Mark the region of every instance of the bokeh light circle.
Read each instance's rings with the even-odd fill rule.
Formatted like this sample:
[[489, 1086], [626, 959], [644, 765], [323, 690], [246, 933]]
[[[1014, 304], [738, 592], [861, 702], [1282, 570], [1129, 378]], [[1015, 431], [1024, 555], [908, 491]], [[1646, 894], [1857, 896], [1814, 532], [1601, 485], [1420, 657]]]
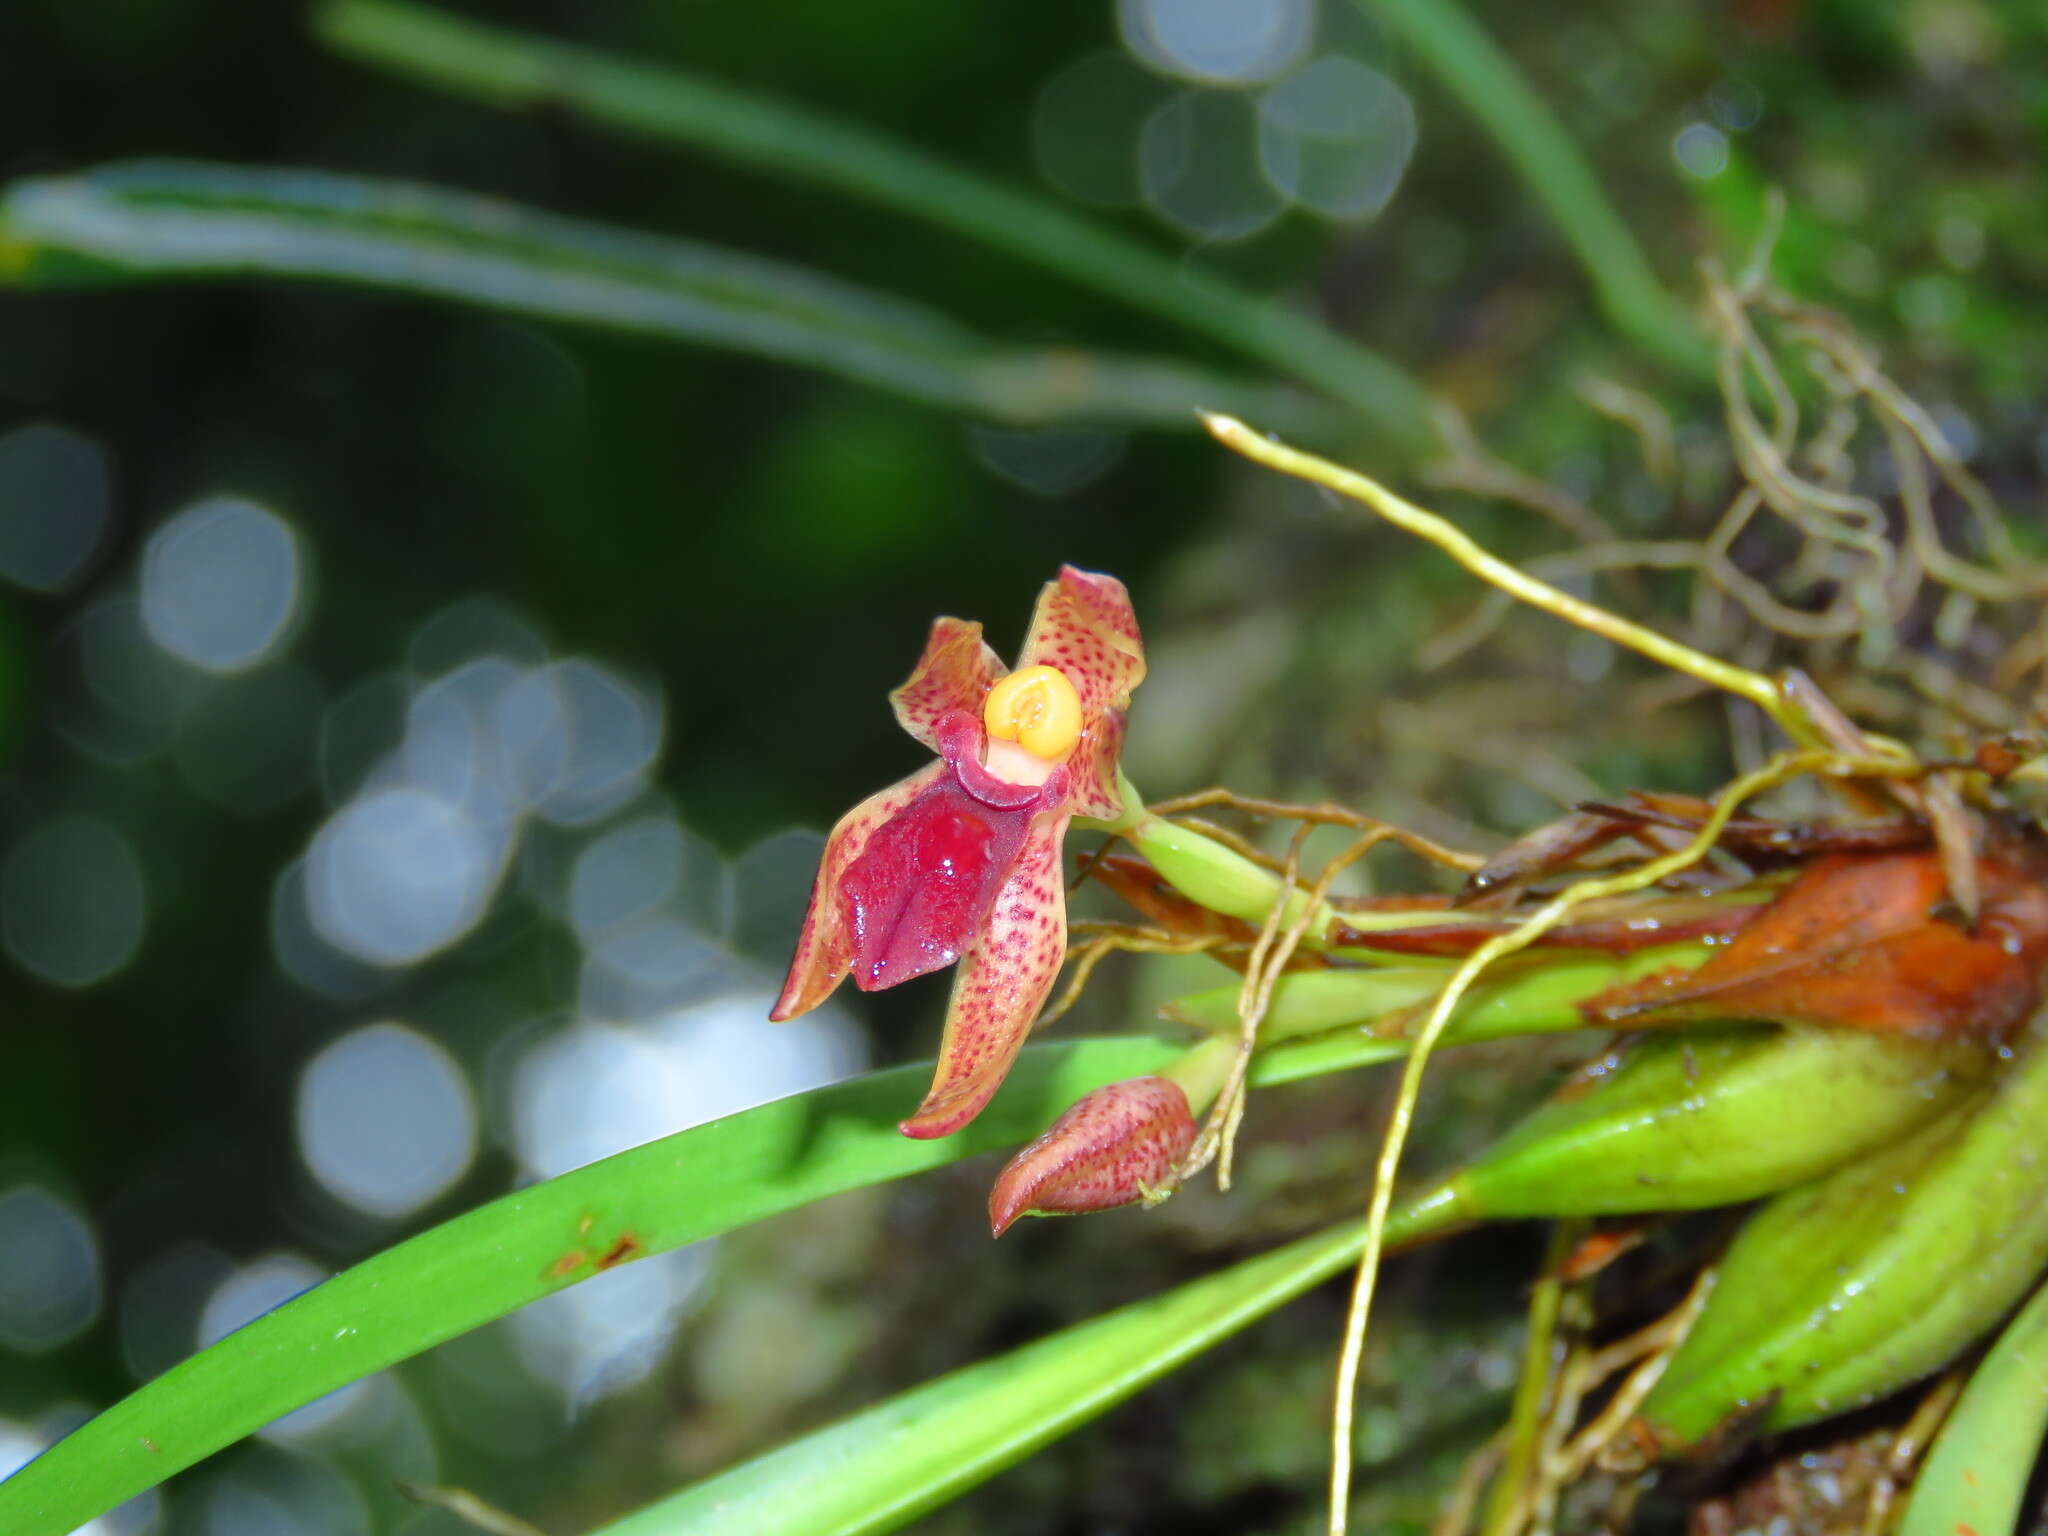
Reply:
[[1693, 120], [1682, 126], [1673, 136], [1671, 153], [1680, 170], [1694, 179], [1707, 180], [1719, 175], [1727, 168], [1730, 158], [1730, 147], [1727, 135], [1719, 128], [1708, 122]]
[[1246, 84], [1276, 78], [1297, 65], [1313, 41], [1316, 15], [1314, 0], [1118, 0], [1117, 13], [1120, 36], [1136, 58], [1163, 72], [1210, 83]]
[[1262, 167], [1277, 189], [1293, 201], [1334, 219], [1368, 219], [1381, 211], [1394, 194], [1411, 159], [1417, 140], [1417, 119], [1410, 99], [1391, 78], [1354, 59], [1333, 55], [1315, 60], [1265, 91], [1259, 107], [1259, 148]]
[[1146, 204], [1185, 234], [1202, 240], [1224, 242], [1247, 238], [1265, 228], [1285, 210], [1286, 202], [1259, 162], [1257, 109], [1239, 92], [1190, 88], [1173, 97], [1149, 116], [1139, 139], [1140, 171]]
[[570, 871], [568, 896], [569, 918], [580, 935], [595, 936], [668, 901], [681, 884], [685, 853], [684, 831], [672, 815], [661, 814], [638, 817], [607, 829], [580, 851]]
[[401, 1023], [381, 1022], [357, 1029], [326, 1046], [306, 1064], [299, 1082], [296, 1119], [299, 1151], [310, 1172], [331, 1195], [367, 1215], [390, 1220], [408, 1216], [446, 1192], [468, 1170], [477, 1146], [477, 1115], [468, 1083], [460, 1066], [440, 1045]]
[[662, 743], [661, 704], [608, 668], [586, 660], [569, 659], [534, 670], [506, 687], [493, 710], [493, 723], [510, 784], [540, 816], [563, 825], [584, 825], [619, 807], [638, 790]]
[[232, 496], [201, 500], [177, 514], [151, 536], [142, 557], [141, 594], [142, 621], [151, 638], [167, 652], [202, 670], [233, 673], [260, 662], [279, 642], [300, 601], [303, 578], [298, 540], [280, 518], [261, 506]]
[[337, 811], [316, 835], [306, 861], [307, 908], [314, 929], [331, 946], [370, 964], [392, 968], [416, 962], [462, 937], [480, 919], [496, 877], [494, 850], [471, 816], [439, 796], [407, 785], [368, 793]]
[[22, 1353], [42, 1353], [64, 1344], [86, 1329], [99, 1314], [102, 1292], [98, 1247], [91, 1226], [77, 1209], [36, 1184], [21, 1184], [0, 1192], [0, 1346]]

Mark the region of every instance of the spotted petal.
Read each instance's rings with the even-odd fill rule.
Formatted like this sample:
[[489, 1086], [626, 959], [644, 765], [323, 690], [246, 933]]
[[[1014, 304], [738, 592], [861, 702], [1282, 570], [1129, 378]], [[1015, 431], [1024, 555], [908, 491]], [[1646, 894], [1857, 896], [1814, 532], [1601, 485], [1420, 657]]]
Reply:
[[1041, 810], [1065, 798], [1067, 781], [1063, 768], [1036, 791], [994, 778], [976, 760], [984, 740], [978, 721], [955, 710], [938, 724], [947, 770], [870, 834], [864, 850], [839, 876], [841, 919], [852, 935], [854, 982], [864, 990], [880, 990], [955, 962], [978, 939]]
[[1106, 710], [1088, 726], [1067, 763], [1073, 786], [1068, 808], [1077, 815], [1112, 821], [1124, 815], [1125, 807], [1118, 786], [1118, 766], [1126, 719], [1122, 710]]
[[1146, 671], [1138, 625], [1126, 588], [1116, 577], [1063, 566], [1058, 578], [1042, 589], [1019, 659], [1019, 668], [1043, 664], [1058, 667], [1075, 684], [1086, 715], [1107, 708], [1125, 708]]
[[828, 837], [797, 946], [782, 993], [769, 1017], [780, 1022], [809, 1011], [827, 998], [851, 968], [857, 943], [847, 924], [840, 894], [842, 879], [878, 831], [948, 771], [942, 759], [862, 802], [839, 820]]
[[1196, 1128], [1185, 1091], [1167, 1078], [1148, 1076], [1111, 1084], [1088, 1093], [1062, 1114], [1044, 1134], [1005, 1165], [991, 1192], [989, 1210], [993, 1234], [999, 1236], [1021, 1215], [1080, 1214], [1132, 1204], [1171, 1186], [1174, 1171], [1196, 1138]]
[[949, 1135], [973, 1119], [996, 1091], [1021, 1047], [1056, 978], [1065, 953], [1066, 926], [1061, 857], [1067, 815], [1058, 811], [1033, 827], [989, 915], [988, 925], [960, 965], [948, 1011], [934, 1083], [916, 1113], [899, 1127], [905, 1135], [922, 1139]]
[[933, 622], [924, 651], [907, 680], [889, 695], [898, 721], [908, 733], [936, 751], [941, 749], [937, 726], [948, 713], [961, 710], [979, 720], [988, 691], [1008, 670], [982, 636], [981, 623], [943, 616]]
[[1146, 672], [1142, 642], [1126, 588], [1117, 578], [1064, 566], [1057, 580], [1044, 586], [1018, 662], [1020, 668], [1043, 664], [1055, 666], [1074, 684], [1082, 705], [1085, 735], [1069, 762], [1074, 775], [1073, 808], [1077, 814], [1113, 819], [1124, 809], [1116, 785], [1116, 767], [1123, 731], [1122, 713]]

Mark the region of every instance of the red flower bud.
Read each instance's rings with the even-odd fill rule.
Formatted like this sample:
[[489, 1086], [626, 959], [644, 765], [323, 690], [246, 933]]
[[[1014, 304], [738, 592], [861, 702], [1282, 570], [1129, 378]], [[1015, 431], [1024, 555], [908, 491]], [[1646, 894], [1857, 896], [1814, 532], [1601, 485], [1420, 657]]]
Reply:
[[1080, 1098], [1045, 1133], [1006, 1164], [990, 1193], [990, 1215], [993, 1234], [999, 1236], [1021, 1215], [1079, 1214], [1131, 1204], [1171, 1188], [1173, 1173], [1195, 1139], [1196, 1129], [1186, 1094], [1178, 1084], [1163, 1077], [1147, 1076], [1107, 1085]]

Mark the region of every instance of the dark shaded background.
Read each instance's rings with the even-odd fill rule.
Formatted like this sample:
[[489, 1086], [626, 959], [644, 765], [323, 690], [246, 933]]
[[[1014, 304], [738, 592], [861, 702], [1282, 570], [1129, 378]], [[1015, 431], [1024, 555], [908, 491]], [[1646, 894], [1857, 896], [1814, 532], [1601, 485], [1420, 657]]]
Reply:
[[[758, 985], [789, 937], [811, 829], [916, 762], [882, 705], [936, 611], [982, 617], [1009, 650], [1038, 586], [1063, 559], [1125, 577], [1156, 647], [1132, 753], [1154, 795], [1228, 776], [1249, 793], [1343, 793], [1379, 813], [1415, 812], [1449, 833], [1505, 832], [1547, 813], [1542, 788], [1504, 780], [1518, 730], [1596, 784], [1711, 781], [1721, 764], [1712, 715], [1635, 739], [1583, 692], [1544, 721], [1474, 711], [1424, 730], [1373, 709], [1444, 699], [1411, 657], [1469, 591], [1460, 577], [1239, 468], [1192, 432], [1101, 439], [1109, 467], [1064, 493], [1037, 495], [990, 471], [969, 425], [919, 406], [764, 363], [413, 302], [265, 282], [0, 296], [0, 433], [51, 422], [96, 443], [110, 472], [109, 534], [60, 591], [0, 590], [0, 850], [72, 814], [112, 827], [134, 852], [147, 907], [141, 947], [114, 975], [70, 988], [6, 968], [0, 1188], [33, 1189], [89, 1224], [94, 1295], [0, 1348], [0, 1414], [27, 1445], [175, 1359], [223, 1277], [278, 1251], [333, 1269], [508, 1186], [522, 1166], [506, 1108], [506, 1048], [588, 1014], [588, 956], [548, 895], [584, 838], [667, 805], [694, 836], [690, 882], [714, 884], [720, 986]], [[979, 1234], [980, 1167], [736, 1238], [673, 1351], [657, 1331], [644, 1380], [569, 1412], [563, 1385], [491, 1332], [400, 1372], [403, 1414], [240, 1450], [184, 1480], [160, 1513], [179, 1532], [452, 1530], [391, 1500], [392, 1475], [460, 1482], [565, 1532], [894, 1388], [1205, 1267], [1350, 1199], [1370, 1129], [1353, 1090], [1276, 1096], [1236, 1203], [1190, 1195], [1158, 1215], [1024, 1232], [992, 1254]], [[2037, 487], [2019, 516], [2041, 519], [2046, 29], [2033, 8], [1938, 0], [1903, 7], [1755, 0], [1726, 12], [1676, 4], [1474, 6], [1575, 136], [1675, 290], [1701, 255], [1737, 252], [1768, 181], [1793, 199], [1779, 270], [1789, 287], [1846, 309], [2012, 482]], [[1241, 364], [1021, 263], [898, 217], [579, 127], [440, 99], [322, 53], [296, 7], [225, 0], [17, 0], [0, 11], [0, 180], [169, 154], [412, 178], [785, 257], [920, 299], [995, 334]], [[1711, 398], [1632, 354], [1593, 310], [1582, 274], [1498, 154], [1416, 63], [1343, 0], [1321, 0], [1322, 46], [1381, 67], [1415, 100], [1420, 144], [1388, 210], [1354, 225], [1293, 211], [1245, 242], [1197, 247], [1140, 208], [1102, 216], [1386, 351], [1469, 412], [1508, 458], [1611, 508], [1640, 480], [1628, 442], [1572, 392], [1585, 368], [1659, 394], [1693, 433], [1713, 432]], [[592, 657], [662, 701], [665, 737], [642, 798], [587, 826], [535, 827], [480, 927], [431, 959], [323, 996], [278, 970], [273, 888], [370, 762], [397, 741], [393, 703], [446, 670], [421, 626], [480, 595], [561, 656]], [[935, 0], [731, 7], [637, 0], [604, 6], [503, 5], [476, 14], [755, 86], [905, 138], [1006, 181], [1034, 185], [1033, 101], [1058, 70], [1118, 42], [1113, 16], [1094, 6], [971, 11]], [[932, 1528], [954, 1530], [1297, 1530], [1313, 1511], [1334, 1302], [1292, 1311]], [[190, 679], [167, 684], [160, 742], [110, 759], [62, 724], [105, 706], [73, 654], [83, 616], [134, 584], [147, 539], [185, 505], [225, 492], [271, 507], [298, 535], [312, 577], [287, 647], [297, 691], [242, 698]], [[379, 1221], [335, 1201], [298, 1162], [294, 1085], [320, 1048], [379, 1018], [442, 1042], [478, 1085], [482, 1150], [462, 1177], [425, 1209]], [[1512, 1317], [1456, 1253], [1394, 1282], [1430, 1319], [1389, 1344], [1367, 1442], [1426, 1489], [1503, 1384]], [[879, 1060], [927, 1051], [939, 990], [927, 985], [853, 1010]], [[180, 743], [206, 708], [263, 792], [205, 791]], [[1556, 545], [1525, 518], [1448, 502], [1513, 552]], [[1525, 1057], [1473, 1072], [1445, 1098], [1489, 1107]], [[1683, 170], [1673, 145], [1703, 126], [1731, 158]], [[1567, 668], [1563, 642], [1531, 627], [1530, 666]], [[1384, 1390], [1427, 1376], [1426, 1402]], [[1391, 1477], [1388, 1512], [1419, 1508]]]

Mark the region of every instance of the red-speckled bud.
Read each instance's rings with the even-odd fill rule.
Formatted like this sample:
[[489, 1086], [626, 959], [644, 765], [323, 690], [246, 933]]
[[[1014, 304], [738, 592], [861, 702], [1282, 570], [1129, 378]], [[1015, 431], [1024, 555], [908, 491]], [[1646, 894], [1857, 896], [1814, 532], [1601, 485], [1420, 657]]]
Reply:
[[1178, 1084], [1156, 1075], [1111, 1084], [1085, 1095], [1003, 1169], [990, 1194], [992, 1232], [998, 1237], [1021, 1215], [1063, 1215], [1105, 1210], [1133, 1203], [1169, 1188], [1173, 1172], [1194, 1141], [1196, 1128], [1186, 1095]]

